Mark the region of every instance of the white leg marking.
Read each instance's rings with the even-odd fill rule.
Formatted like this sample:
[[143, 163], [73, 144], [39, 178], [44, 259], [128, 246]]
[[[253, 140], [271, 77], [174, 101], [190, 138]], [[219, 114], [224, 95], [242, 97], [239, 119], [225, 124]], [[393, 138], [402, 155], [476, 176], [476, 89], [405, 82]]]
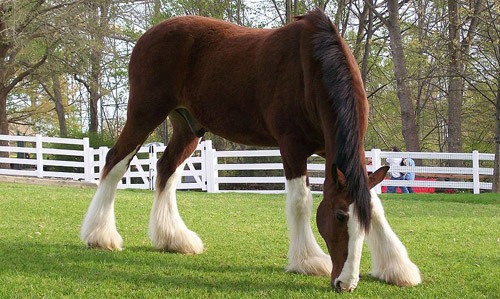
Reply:
[[108, 174], [105, 179], [101, 180], [84, 219], [81, 230], [81, 240], [90, 247], [102, 248], [112, 250], [121, 250], [122, 246], [122, 239], [116, 228], [114, 209], [114, 204], [116, 189], [117, 185], [128, 168], [128, 161], [134, 156], [135, 150], [113, 167], [113, 168]]
[[198, 254], [203, 252], [203, 243], [197, 234], [188, 229], [182, 219], [178, 211], [176, 200], [176, 186], [185, 165], [184, 163], [178, 167], [176, 171], [167, 181], [165, 188], [161, 191], [157, 187], [151, 213], [149, 227], [149, 232], [153, 245], [158, 249], [175, 252], [189, 254]]
[[362, 253], [364, 237], [364, 231], [360, 229], [357, 218], [354, 212], [354, 204], [350, 204], [348, 212], [349, 216], [347, 225], [349, 238], [348, 245], [348, 255], [341, 273], [334, 283], [335, 287], [341, 290], [350, 292], [354, 290], [357, 286], [359, 279], [360, 264]]
[[406, 249], [391, 228], [385, 217], [383, 207], [380, 200], [375, 191], [371, 190], [372, 216], [372, 220], [370, 232], [367, 236], [367, 243], [372, 255], [372, 275], [377, 278], [399, 286], [414, 286], [421, 283], [420, 273], [418, 268], [409, 258]]
[[325, 254], [317, 243], [312, 231], [311, 226], [312, 194], [306, 184], [306, 176], [287, 181], [287, 188], [286, 211], [289, 233], [290, 245], [288, 253], [288, 264], [286, 271], [316, 275], [330, 275], [332, 268], [332, 263], [329, 255]]

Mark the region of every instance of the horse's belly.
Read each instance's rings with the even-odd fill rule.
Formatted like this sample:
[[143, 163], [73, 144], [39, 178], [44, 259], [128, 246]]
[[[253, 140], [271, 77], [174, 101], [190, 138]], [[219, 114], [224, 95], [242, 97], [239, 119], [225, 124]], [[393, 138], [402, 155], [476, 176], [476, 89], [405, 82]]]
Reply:
[[234, 107], [220, 103], [211, 108], [205, 107], [192, 107], [191, 109], [193, 116], [207, 131], [231, 141], [249, 145], [276, 146], [277, 142], [267, 128], [265, 122], [262, 118], [262, 114], [254, 109], [245, 109]]

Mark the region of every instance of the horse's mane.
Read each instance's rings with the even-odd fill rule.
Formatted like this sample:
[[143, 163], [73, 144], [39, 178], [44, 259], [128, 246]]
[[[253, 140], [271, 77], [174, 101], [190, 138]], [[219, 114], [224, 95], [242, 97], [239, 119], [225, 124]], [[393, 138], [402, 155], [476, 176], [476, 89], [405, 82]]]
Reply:
[[367, 179], [360, 153], [363, 149], [363, 138], [360, 126], [361, 126], [359, 116], [362, 111], [358, 111], [358, 100], [354, 88], [354, 84], [362, 84], [361, 79], [354, 81], [354, 76], [359, 76], [359, 72], [353, 72], [349, 64], [349, 59], [354, 59], [346, 44], [342, 39], [337, 29], [321, 10], [317, 9], [302, 17], [314, 24], [316, 31], [312, 38], [313, 58], [320, 62], [322, 69], [324, 87], [327, 93], [329, 103], [336, 118], [336, 148], [334, 163], [344, 173], [347, 183], [347, 194], [355, 202], [355, 208], [361, 227], [368, 231], [371, 220], [371, 211], [370, 196]]

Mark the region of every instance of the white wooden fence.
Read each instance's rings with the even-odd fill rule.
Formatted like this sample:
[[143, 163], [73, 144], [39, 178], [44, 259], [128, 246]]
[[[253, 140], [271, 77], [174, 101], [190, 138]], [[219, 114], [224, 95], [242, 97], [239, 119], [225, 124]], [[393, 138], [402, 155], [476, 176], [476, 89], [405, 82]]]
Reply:
[[[217, 151], [213, 149], [211, 140], [200, 142], [192, 157], [187, 162], [181, 181], [178, 186], [179, 189], [195, 189], [211, 192], [244, 192], [277, 193], [284, 192], [285, 180], [279, 150], [261, 150]], [[8, 146], [0, 146], [0, 165], [10, 164], [10, 169], [0, 168], [0, 175], [26, 176], [44, 178], [62, 178], [97, 183], [99, 179], [99, 174], [104, 165], [106, 155], [109, 149], [105, 147], [94, 149], [90, 147], [88, 138], [75, 139], [44, 137], [38, 135], [33, 137], [0, 135], [0, 140], [8, 141]], [[367, 158], [371, 158], [372, 164], [367, 166], [367, 171], [373, 171], [383, 165], [387, 157], [403, 157], [421, 160], [423, 166], [408, 167], [404, 165], [391, 170], [405, 172], [415, 172], [418, 180], [410, 181], [396, 181], [384, 180], [376, 189], [380, 193], [382, 186], [403, 186], [450, 189], [470, 189], [476, 194], [483, 190], [492, 190], [491, 178], [493, 174], [493, 166], [494, 155], [475, 152], [469, 153], [386, 152], [375, 149], [366, 152]], [[153, 189], [157, 161], [165, 149], [165, 146], [154, 144], [140, 148], [118, 188]], [[322, 158], [314, 156], [309, 159], [308, 169], [313, 190], [319, 192], [324, 179], [324, 162]], [[446, 166], [450, 160], [461, 160], [464, 167], [450, 167]]]

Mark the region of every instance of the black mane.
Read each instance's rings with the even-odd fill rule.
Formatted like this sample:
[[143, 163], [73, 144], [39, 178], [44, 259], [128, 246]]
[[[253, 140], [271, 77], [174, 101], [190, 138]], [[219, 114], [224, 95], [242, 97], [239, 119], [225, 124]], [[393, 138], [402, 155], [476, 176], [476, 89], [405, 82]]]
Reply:
[[371, 198], [368, 187], [367, 177], [365, 173], [364, 164], [359, 154], [362, 144], [363, 137], [359, 127], [358, 109], [356, 96], [354, 90], [353, 74], [347, 61], [352, 57], [347, 57], [345, 51], [349, 51], [342, 43], [342, 39], [337, 29], [321, 10], [317, 9], [305, 16], [306, 19], [310, 18], [317, 31], [312, 40], [313, 50], [313, 57], [322, 65], [323, 83], [333, 112], [336, 117], [336, 123], [331, 125], [337, 129], [335, 142], [336, 148], [334, 164], [345, 174], [347, 182], [347, 194], [355, 203], [356, 211], [361, 227], [368, 231], [371, 221]]

